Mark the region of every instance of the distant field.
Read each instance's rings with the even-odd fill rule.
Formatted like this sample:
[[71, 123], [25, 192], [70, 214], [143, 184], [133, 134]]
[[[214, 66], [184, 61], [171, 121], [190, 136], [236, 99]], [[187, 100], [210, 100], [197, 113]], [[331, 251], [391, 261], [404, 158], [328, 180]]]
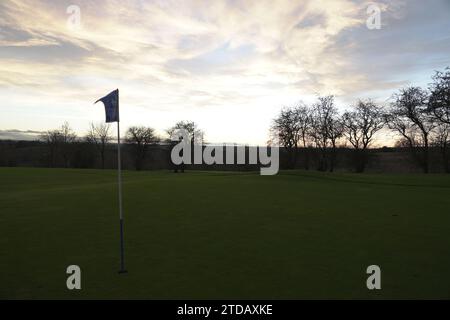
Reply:
[[[190, 172], [179, 174], [168, 172], [124, 172], [124, 196], [126, 263], [129, 274], [117, 275], [119, 264], [116, 171], [12, 168], [0, 168], [0, 298], [144, 298], [148, 299], [245, 298], [450, 298], [450, 175], [365, 175], [317, 173], [300, 171], [283, 172], [276, 176], [261, 176], [252, 173]], [[366, 267], [372, 264], [380, 265], [382, 272], [382, 290], [374, 292], [366, 289]], [[82, 270], [82, 291], [66, 290], [66, 266], [78, 264]]]

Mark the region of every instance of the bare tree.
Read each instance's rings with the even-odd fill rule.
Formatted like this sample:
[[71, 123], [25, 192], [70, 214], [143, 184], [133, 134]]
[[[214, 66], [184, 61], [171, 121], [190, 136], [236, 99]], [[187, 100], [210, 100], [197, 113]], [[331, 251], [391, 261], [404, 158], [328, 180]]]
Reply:
[[61, 139], [61, 152], [63, 157], [64, 163], [64, 165], [66, 168], [70, 166], [70, 158], [72, 154], [72, 144], [77, 141], [77, 136], [70, 126], [68, 122], [65, 122], [61, 127], [60, 131]]
[[326, 170], [333, 171], [335, 166], [336, 158], [337, 141], [343, 134], [343, 125], [338, 113], [337, 109], [334, 104], [334, 96], [318, 97], [318, 102], [314, 105], [312, 111], [310, 135], [321, 154], [321, 158], [319, 162], [319, 170], [326, 171]]
[[76, 141], [77, 137], [74, 131], [72, 130], [66, 121], [59, 129], [50, 130], [41, 135], [40, 139], [46, 143], [49, 148], [50, 153], [49, 158], [49, 164], [53, 167], [57, 165], [58, 154], [61, 154], [63, 161], [65, 167], [69, 167], [70, 163], [70, 159], [72, 152], [72, 144]]
[[331, 143], [332, 148], [335, 149], [337, 148], [337, 141], [343, 136], [344, 130], [343, 122], [341, 117], [337, 114], [336, 115], [332, 115], [328, 120], [328, 124], [327, 122], [328, 127], [327, 132], [328, 130], [328, 137]]
[[450, 120], [450, 67], [448, 67], [442, 72], [438, 70], [432, 78], [433, 82], [429, 88], [431, 93], [429, 100], [429, 107], [432, 111], [437, 121], [435, 133], [432, 139], [432, 143], [439, 148], [441, 153], [445, 171], [450, 174], [450, 165], [449, 163], [450, 159], [448, 148], [449, 148]]
[[383, 109], [370, 100], [363, 101], [359, 100], [353, 111], [345, 112], [343, 116], [344, 135], [354, 148], [356, 152], [355, 154], [356, 172], [363, 172], [367, 163], [367, 152], [366, 150], [372, 142], [375, 134], [384, 127]]
[[311, 108], [301, 102], [295, 109], [295, 113], [298, 131], [298, 136], [302, 143], [303, 148], [304, 162], [304, 169], [309, 170], [310, 155], [310, 151], [308, 145], [310, 139], [309, 134], [311, 129], [312, 121], [312, 113]]
[[[172, 149], [176, 143], [172, 140], [177, 137], [181, 142], [182, 136], [175, 136], [179, 130], [186, 130], [189, 135], [191, 144], [204, 144], [204, 131], [200, 130], [195, 122], [191, 121], [179, 121], [172, 127], [166, 130], [166, 131], [169, 136], [170, 142], [172, 145]], [[179, 165], [174, 165], [174, 172], [177, 173], [179, 169], [183, 174], [185, 169], [185, 165], [183, 161], [183, 163]]]
[[288, 154], [288, 167], [293, 168], [295, 167], [297, 151], [298, 144], [300, 136], [300, 127], [298, 123], [298, 112], [291, 108], [285, 108], [280, 111], [280, 113], [273, 121], [271, 129], [271, 134], [274, 140], [278, 142], [279, 145], [283, 146]]
[[450, 124], [450, 67], [447, 67], [443, 72], [437, 71], [433, 77], [432, 76], [433, 82], [429, 88], [431, 92], [429, 100], [429, 106], [432, 111], [437, 119], [441, 122], [448, 124]]
[[297, 161], [298, 149], [301, 144], [304, 149], [303, 153], [305, 156], [305, 169], [309, 169], [309, 155], [306, 149], [308, 147], [309, 135], [311, 124], [311, 111], [309, 107], [300, 101], [295, 107], [287, 108], [283, 108], [275, 119], [273, 119], [270, 131], [273, 140], [277, 142], [281, 146], [283, 146], [288, 154], [288, 164], [289, 168], [294, 168]]
[[328, 124], [329, 127], [328, 132], [329, 138], [331, 142], [331, 146], [330, 165], [329, 171], [333, 173], [336, 162], [337, 156], [337, 141], [343, 136], [344, 128], [342, 120], [338, 115], [335, 116], [330, 118]]
[[148, 146], [156, 143], [160, 141], [160, 140], [155, 133], [154, 129], [149, 127], [139, 126], [141, 127], [133, 126], [128, 129], [126, 135], [126, 142], [131, 144], [134, 146], [135, 164], [136, 170], [141, 170], [146, 156]]
[[49, 150], [49, 166], [54, 167], [56, 166], [58, 150], [60, 146], [61, 138], [61, 134], [59, 130], [49, 130], [44, 133], [40, 136], [40, 140], [42, 140], [47, 146]]
[[110, 127], [109, 123], [100, 123], [96, 125], [93, 123], [91, 123], [90, 128], [86, 137], [87, 142], [94, 144], [100, 154], [101, 158], [101, 166], [103, 170], [105, 167], [105, 154], [107, 145], [111, 139], [110, 131]]
[[435, 129], [433, 135], [431, 139], [431, 144], [439, 148], [442, 157], [443, 165], [444, 169], [446, 173], [450, 173], [450, 156], [449, 152], [450, 142], [450, 125], [444, 122], [440, 122]]
[[166, 131], [169, 136], [170, 139], [176, 131], [182, 129], [186, 130], [189, 133], [190, 137], [192, 143], [203, 143], [204, 141], [204, 132], [198, 128], [197, 124], [195, 122], [191, 121], [179, 121], [172, 127], [166, 130]]
[[329, 111], [327, 105], [322, 105], [322, 101], [318, 102], [320, 103], [315, 103], [312, 108], [311, 119], [311, 126], [310, 135], [312, 138], [316, 147], [320, 149], [325, 149], [329, 147], [328, 132], [327, 120], [329, 116]]
[[401, 140], [399, 145], [408, 147], [413, 150], [416, 145], [416, 137], [418, 133], [416, 128], [406, 117], [394, 114], [390, 110], [384, 114], [385, 122], [389, 128], [397, 133], [401, 136]]
[[386, 116], [388, 127], [398, 132], [402, 137], [406, 139], [411, 150], [421, 165], [425, 173], [429, 173], [429, 139], [430, 133], [436, 125], [433, 118], [431, 111], [428, 107], [428, 93], [419, 87], [409, 87], [401, 90], [393, 96], [395, 100], [391, 105], [390, 109]]

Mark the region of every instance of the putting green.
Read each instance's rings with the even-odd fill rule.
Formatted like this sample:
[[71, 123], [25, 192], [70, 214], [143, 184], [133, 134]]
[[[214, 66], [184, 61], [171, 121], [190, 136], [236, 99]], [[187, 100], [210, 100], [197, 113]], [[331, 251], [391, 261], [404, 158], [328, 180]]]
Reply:
[[[128, 274], [119, 275], [119, 228], [115, 171], [18, 168], [0, 168], [0, 298], [146, 298], [150, 299], [243, 298], [450, 298], [450, 175], [376, 175], [334, 174], [299, 171], [285, 171], [276, 176], [260, 176], [255, 173], [192, 172], [177, 175], [170, 172], [124, 172], [125, 257]], [[66, 267], [73, 264], [80, 265], [82, 272], [82, 289], [70, 291], [66, 289]], [[369, 291], [366, 286], [366, 268], [373, 264], [381, 266], [381, 290]]]

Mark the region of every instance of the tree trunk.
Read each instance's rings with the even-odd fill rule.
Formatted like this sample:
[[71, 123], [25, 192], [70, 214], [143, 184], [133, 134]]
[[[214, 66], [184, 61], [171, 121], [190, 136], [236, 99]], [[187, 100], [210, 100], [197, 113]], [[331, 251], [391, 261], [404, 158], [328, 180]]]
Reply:
[[444, 170], [446, 174], [450, 173], [450, 161], [448, 154], [448, 150], [446, 145], [445, 145], [441, 147], [441, 152], [443, 164]]
[[310, 159], [309, 154], [309, 149], [305, 147], [304, 150], [304, 168], [305, 170], [309, 170], [309, 160], [310, 162], [309, 157]]
[[424, 136], [424, 144], [425, 144], [424, 148], [423, 163], [423, 168], [425, 174], [429, 173], [429, 158], [428, 137], [425, 133]]
[[328, 171], [332, 172], [334, 171], [336, 159], [336, 145], [334, 141], [333, 140], [331, 153], [330, 160], [330, 170]]
[[356, 159], [357, 166], [356, 171], [358, 173], [363, 173], [365, 170], [368, 160], [368, 157], [367, 150], [365, 147], [362, 149], [357, 150], [358, 153]]
[[105, 169], [105, 152], [103, 149], [101, 152], [101, 168], [104, 169]]

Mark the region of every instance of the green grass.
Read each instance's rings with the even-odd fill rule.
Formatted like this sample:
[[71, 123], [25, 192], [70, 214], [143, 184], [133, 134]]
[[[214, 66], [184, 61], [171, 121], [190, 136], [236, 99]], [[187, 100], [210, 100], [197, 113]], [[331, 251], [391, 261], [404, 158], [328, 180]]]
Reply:
[[[125, 245], [128, 274], [117, 274], [119, 263], [116, 171], [12, 168], [0, 168], [0, 298], [144, 298], [148, 299], [225, 298], [300, 299], [311, 298], [450, 298], [450, 177], [443, 175], [374, 175], [332, 174], [297, 171], [283, 172], [276, 176], [261, 176], [249, 173], [191, 172], [177, 175], [169, 172], [124, 172]], [[382, 272], [382, 291], [369, 291], [366, 287], [366, 267], [372, 264], [380, 265]], [[82, 291], [66, 290], [66, 266], [78, 264], [82, 270]]]

